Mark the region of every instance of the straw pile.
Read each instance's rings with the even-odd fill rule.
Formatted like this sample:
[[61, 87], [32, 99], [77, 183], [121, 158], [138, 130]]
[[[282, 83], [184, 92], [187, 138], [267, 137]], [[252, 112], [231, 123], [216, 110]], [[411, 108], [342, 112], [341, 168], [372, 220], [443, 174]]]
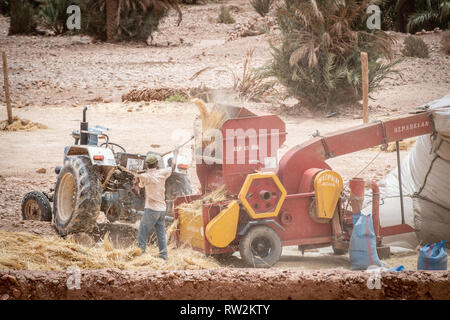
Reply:
[[40, 123], [31, 122], [30, 120], [25, 119], [21, 119], [17, 117], [13, 117], [13, 121], [10, 125], [7, 120], [0, 121], [0, 131], [33, 131], [39, 129], [48, 129], [48, 127], [47, 126]]
[[201, 215], [202, 213], [203, 204], [210, 204], [219, 203], [227, 200], [227, 192], [224, 185], [223, 185], [200, 199], [187, 203], [183, 203], [178, 206], [182, 213], [187, 213], [192, 216], [192, 218], [196, 217]]
[[186, 269], [211, 269], [219, 267], [216, 261], [188, 248], [174, 248], [173, 244], [168, 244], [169, 256], [169, 261], [166, 263], [158, 257], [158, 247], [149, 245], [145, 254], [141, 254], [141, 250], [133, 246], [126, 249], [115, 249], [108, 235], [105, 235], [104, 241], [93, 246], [87, 246], [57, 237], [46, 236], [42, 237], [22, 232], [8, 232], [0, 230], [0, 269], [29, 270], [67, 270], [68, 267], [77, 266], [81, 269], [92, 269], [115, 268], [126, 270], [140, 270], [163, 269], [167, 270]]

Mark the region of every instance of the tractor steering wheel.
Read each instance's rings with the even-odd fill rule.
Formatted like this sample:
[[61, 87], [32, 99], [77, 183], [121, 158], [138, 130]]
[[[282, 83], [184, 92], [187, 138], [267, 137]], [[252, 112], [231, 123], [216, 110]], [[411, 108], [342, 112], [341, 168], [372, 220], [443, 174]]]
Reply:
[[101, 144], [100, 147], [106, 147], [112, 150], [113, 154], [117, 154], [115, 153], [120, 152], [126, 153], [126, 152], [125, 148], [124, 148], [118, 144], [110, 142], [109, 143], [105, 142]]

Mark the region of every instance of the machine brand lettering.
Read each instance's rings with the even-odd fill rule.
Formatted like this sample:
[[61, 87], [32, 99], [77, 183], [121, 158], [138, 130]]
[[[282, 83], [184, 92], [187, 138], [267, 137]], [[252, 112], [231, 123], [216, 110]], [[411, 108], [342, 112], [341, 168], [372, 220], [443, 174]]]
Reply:
[[412, 130], [429, 126], [429, 121], [423, 121], [421, 122], [417, 122], [400, 126], [396, 127], [394, 127], [394, 133], [400, 133], [406, 131]]
[[336, 176], [329, 174], [327, 174], [320, 177], [318, 182], [323, 184], [326, 185], [325, 183], [328, 182], [333, 182], [337, 184], [339, 184], [339, 180]]
[[[279, 129], [270, 129], [270, 146], [269, 145], [267, 129], [262, 129], [256, 130], [251, 128], [244, 131], [243, 129], [226, 129], [226, 151], [227, 155], [226, 160], [226, 164], [252, 164], [259, 163], [259, 159], [263, 159], [268, 156], [277, 156], [273, 153], [278, 152], [279, 146]], [[246, 152], [248, 152], [248, 160], [246, 157]], [[270, 147], [270, 154], [268, 151]]]

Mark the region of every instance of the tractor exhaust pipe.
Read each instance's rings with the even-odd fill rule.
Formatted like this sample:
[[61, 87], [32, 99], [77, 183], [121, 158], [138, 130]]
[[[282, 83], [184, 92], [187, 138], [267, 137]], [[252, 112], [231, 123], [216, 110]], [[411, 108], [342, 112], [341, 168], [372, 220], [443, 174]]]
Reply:
[[88, 143], [89, 137], [88, 133], [86, 133], [88, 130], [88, 123], [86, 120], [86, 115], [87, 107], [84, 107], [83, 112], [83, 120], [80, 124], [80, 145], [87, 145]]

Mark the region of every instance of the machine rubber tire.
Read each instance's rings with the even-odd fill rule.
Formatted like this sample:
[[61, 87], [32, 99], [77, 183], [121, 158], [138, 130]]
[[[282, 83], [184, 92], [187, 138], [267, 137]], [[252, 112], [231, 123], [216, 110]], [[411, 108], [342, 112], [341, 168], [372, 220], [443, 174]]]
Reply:
[[56, 184], [54, 196], [54, 206], [53, 210], [55, 227], [60, 235], [64, 236], [70, 233], [84, 232], [88, 233], [92, 231], [96, 224], [96, 220], [100, 211], [102, 190], [100, 179], [89, 158], [85, 156], [69, 156], [59, 174]]
[[[256, 226], [250, 229], [240, 241], [239, 248], [241, 257], [247, 266], [260, 268], [267, 268], [273, 266], [280, 258], [282, 251], [281, 239], [275, 230], [267, 226], [261, 225], [260, 226]], [[270, 249], [268, 253], [263, 252], [264, 256], [260, 256], [256, 251], [255, 246], [260, 244], [263, 246], [263, 250]], [[270, 248], [266, 247], [270, 246]]]
[[21, 208], [23, 220], [52, 221], [52, 210], [51, 205], [49, 200], [42, 192], [38, 191], [34, 191], [27, 193], [24, 197], [22, 201]]

